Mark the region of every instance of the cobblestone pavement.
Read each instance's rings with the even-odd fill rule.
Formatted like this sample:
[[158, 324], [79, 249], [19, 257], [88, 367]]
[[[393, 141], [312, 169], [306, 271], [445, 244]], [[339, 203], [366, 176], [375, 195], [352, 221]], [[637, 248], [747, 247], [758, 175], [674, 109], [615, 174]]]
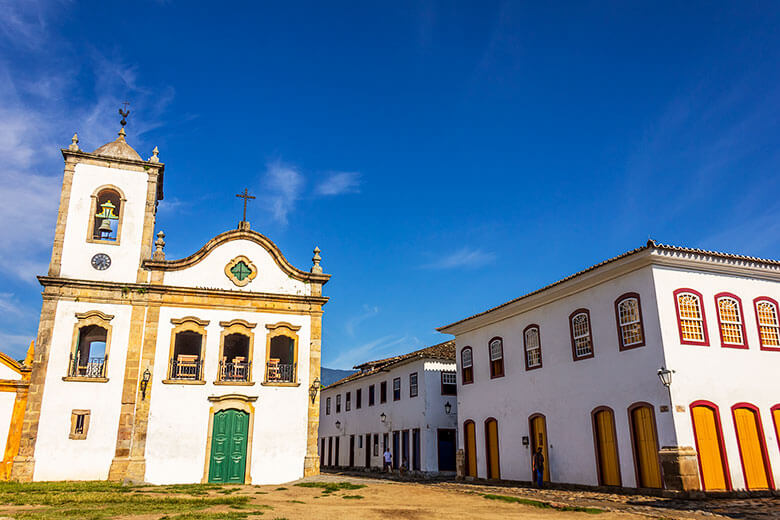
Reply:
[[403, 480], [375, 474], [344, 473], [320, 475], [317, 479], [325, 479], [334, 478], [342, 481], [347, 475], [351, 479], [365, 483], [378, 480], [424, 484], [462, 493], [484, 493], [513, 496], [548, 502], [555, 505], [564, 505], [583, 507], [593, 507], [616, 512], [628, 512], [642, 515], [655, 519], [746, 519], [755, 520], [780, 519], [780, 497], [752, 498], [717, 498], [691, 499], [671, 498], [633, 494], [624, 494], [582, 490], [540, 489], [530, 487], [503, 485], [489, 485], [479, 482], [474, 483], [449, 481]]

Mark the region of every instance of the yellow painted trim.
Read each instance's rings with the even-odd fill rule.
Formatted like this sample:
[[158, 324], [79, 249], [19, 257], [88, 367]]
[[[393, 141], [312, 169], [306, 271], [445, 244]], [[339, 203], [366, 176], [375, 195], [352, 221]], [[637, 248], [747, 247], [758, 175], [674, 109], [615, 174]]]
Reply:
[[267, 340], [265, 357], [264, 378], [263, 385], [272, 384], [282, 386], [291, 386], [290, 383], [283, 385], [277, 382], [268, 381], [268, 365], [270, 358], [271, 340], [276, 337], [281, 336], [286, 336], [292, 338], [294, 342], [293, 357], [293, 362], [294, 368], [292, 384], [297, 384], [298, 368], [298, 350], [299, 338], [296, 333], [301, 327], [292, 325], [286, 322], [279, 322], [279, 323], [265, 325], [269, 332], [267, 335]]
[[[258, 271], [256, 266], [251, 261], [249, 258], [243, 255], [239, 255], [231, 260], [225, 267], [224, 271], [227, 277], [238, 287], [243, 287], [247, 285], [256, 278]], [[240, 280], [230, 271], [240, 262], [244, 262], [250, 270], [250, 274], [242, 280]]]
[[[219, 322], [224, 327], [220, 337], [219, 354], [217, 359], [219, 364], [223, 357], [225, 339], [227, 335], [234, 334], [239, 334], [248, 337], [249, 341], [247, 357], [247, 361], [249, 364], [248, 382], [252, 382], [252, 367], [254, 347], [254, 334], [252, 330], [257, 324], [251, 324], [243, 320], [233, 320], [230, 322]], [[217, 375], [217, 382], [227, 384], [227, 382], [221, 382], [219, 372]]]
[[218, 397], [209, 397], [209, 401], [215, 403], [210, 408], [205, 456], [204, 471], [201, 483], [208, 483], [208, 479], [210, 464], [210, 458], [212, 442], [214, 416], [216, 412], [224, 410], [233, 409], [239, 410], [248, 413], [248, 427], [245, 471], [244, 484], [251, 484], [251, 459], [255, 408], [251, 403], [258, 398], [236, 394], [231, 394]]
[[161, 382], [164, 384], [192, 385], [205, 385], [207, 381], [200, 379], [202, 380], [197, 380], [175, 379], [163, 379]]
[[109, 381], [109, 378], [103, 377], [62, 377], [62, 380], [68, 382], [86, 382], [105, 383]]
[[[106, 343], [105, 347], [103, 372], [105, 375], [108, 371], [108, 362], [109, 358], [112, 332], [112, 327], [110, 323], [114, 316], [106, 314], [96, 310], [75, 314], [77, 321], [74, 327], [69, 361], [66, 370], [66, 374], [62, 380], [71, 380], [71, 376], [68, 375], [71, 369], [73, 360], [77, 354], [79, 340], [80, 330], [85, 327], [93, 325], [106, 329]], [[105, 379], [103, 378], [83, 378], [86, 379]]]
[[[86, 242], [93, 243], [116, 246], [120, 245], [121, 233], [125, 207], [127, 201], [123, 191], [114, 185], [102, 185], [92, 192], [91, 199], [91, 208], [89, 216]], [[103, 240], [94, 238], [94, 224], [97, 207], [97, 201], [99, 193], [105, 190], [113, 190], [119, 194], [120, 200], [119, 217], [117, 227], [116, 240]]]
[[205, 384], [204, 375], [204, 368], [201, 369], [201, 378], [197, 380], [183, 380], [173, 378], [171, 361], [175, 350], [175, 345], [176, 335], [181, 332], [189, 331], [199, 333], [202, 337], [199, 359], [202, 367], [204, 366], [207, 334], [206, 326], [210, 323], [206, 320], [201, 320], [192, 316], [188, 316], [180, 319], [171, 319], [171, 323], [175, 326], [170, 333], [170, 344], [169, 353], [167, 361], [168, 369], [168, 377], [162, 381], [165, 384]]

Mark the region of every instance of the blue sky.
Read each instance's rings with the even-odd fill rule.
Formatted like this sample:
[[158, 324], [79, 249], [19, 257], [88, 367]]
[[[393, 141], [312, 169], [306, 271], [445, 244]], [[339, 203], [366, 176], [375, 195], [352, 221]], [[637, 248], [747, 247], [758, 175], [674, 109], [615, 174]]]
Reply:
[[322, 248], [323, 268], [334, 276], [325, 288], [324, 365], [337, 369], [445, 340], [434, 328], [500, 303], [645, 242], [648, 237], [667, 243], [780, 258], [780, 131], [780, 6], [773, 2], [603, 2], [543, 3], [501, 2], [284, 3], [86, 2], [0, 0], [0, 185], [0, 349], [20, 358], [35, 334], [40, 310], [40, 288], [35, 277], [47, 270], [62, 174], [61, 149], [78, 131], [83, 149], [91, 150], [116, 137], [119, 102], [131, 101], [127, 140], [146, 158], [156, 144], [166, 165], [165, 196], [158, 214], [158, 228], [166, 232], [168, 259], [188, 256], [214, 235], [236, 226], [242, 203], [234, 195], [246, 187], [259, 198], [248, 207], [252, 227], [275, 241], [293, 264], [308, 270], [314, 245]]

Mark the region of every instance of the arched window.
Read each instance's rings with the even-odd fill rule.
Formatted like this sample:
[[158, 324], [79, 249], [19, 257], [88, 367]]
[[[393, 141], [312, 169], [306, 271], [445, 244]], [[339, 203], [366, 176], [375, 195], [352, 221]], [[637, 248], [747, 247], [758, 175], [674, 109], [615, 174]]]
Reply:
[[297, 366], [298, 336], [296, 332], [301, 328], [285, 322], [275, 324], [265, 326], [269, 331], [267, 344], [265, 384], [297, 384]]
[[172, 319], [171, 323], [175, 326], [171, 332], [170, 358], [168, 379], [162, 382], [169, 383], [179, 383], [183, 381], [196, 382], [203, 385], [203, 349], [205, 344], [207, 320], [201, 320], [195, 317], [190, 316], [180, 319]]
[[238, 384], [251, 382], [251, 375], [254, 334], [252, 330], [257, 325], [240, 319], [236, 319], [228, 322], [219, 322], [223, 329], [221, 336], [218, 378], [217, 383], [226, 384]]
[[701, 294], [691, 289], [678, 289], [674, 293], [680, 339], [681, 344], [708, 346], [709, 344], [707, 329]]
[[122, 214], [124, 202], [124, 198], [121, 192], [115, 187], [101, 187], [92, 196], [91, 214], [89, 234], [88, 235], [88, 241], [94, 241], [114, 243], [118, 243], [120, 237]]
[[469, 384], [474, 382], [473, 374], [473, 356], [471, 347], [464, 347], [461, 351], [461, 364], [462, 380], [462, 384]]
[[491, 378], [503, 377], [504, 373], [503, 343], [501, 338], [497, 337], [492, 339], [489, 343], [489, 350], [490, 366]]
[[780, 324], [778, 320], [778, 305], [776, 301], [767, 297], [759, 297], [754, 300], [754, 304], [761, 350], [780, 350]]
[[639, 294], [635, 293], [626, 293], [618, 298], [615, 302], [616, 319], [618, 332], [619, 350], [625, 350], [640, 347], [645, 345], [645, 341], [642, 320]]
[[525, 368], [529, 370], [542, 367], [542, 360], [540, 334], [540, 330], [538, 325], [529, 325], [524, 331]]
[[722, 347], [737, 348], [748, 348], [745, 331], [741, 300], [735, 295], [728, 293], [720, 293], [715, 296], [718, 317], [718, 321]]
[[103, 381], [107, 381], [106, 366], [109, 351], [111, 332], [110, 322], [114, 316], [94, 310], [75, 314], [77, 321], [74, 331], [73, 340], [67, 371], [66, 380], [77, 379], [87, 379]]
[[589, 311], [586, 309], [579, 309], [570, 314], [570, 327], [573, 356], [574, 361], [593, 357], [593, 342], [590, 321]]

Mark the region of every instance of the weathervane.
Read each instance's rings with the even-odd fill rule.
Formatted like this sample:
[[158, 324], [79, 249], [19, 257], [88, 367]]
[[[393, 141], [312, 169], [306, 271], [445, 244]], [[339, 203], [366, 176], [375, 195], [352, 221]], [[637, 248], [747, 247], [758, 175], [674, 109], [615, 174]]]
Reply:
[[119, 112], [119, 113], [122, 117], [120, 124], [121, 124], [123, 128], [127, 123], [126, 119], [130, 112], [127, 108], [129, 104], [129, 102], [125, 101], [121, 104], [123, 105], [125, 109], [124, 112], [120, 107]]
[[240, 194], [237, 194], [236, 197], [244, 199], [243, 204], [243, 217], [242, 222], [246, 222], [246, 215], [247, 203], [249, 199], [256, 199], [256, 197], [248, 194], [248, 189], [245, 188], [244, 192]]

